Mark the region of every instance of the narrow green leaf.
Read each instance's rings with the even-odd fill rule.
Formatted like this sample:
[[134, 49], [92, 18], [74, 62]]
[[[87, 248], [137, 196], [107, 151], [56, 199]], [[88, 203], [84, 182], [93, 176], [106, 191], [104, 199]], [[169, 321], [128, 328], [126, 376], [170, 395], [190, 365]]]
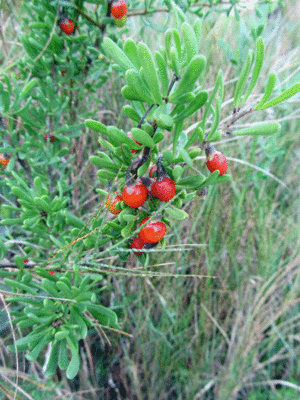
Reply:
[[154, 61], [152, 54], [150, 50], [146, 44], [142, 43], [138, 43], [137, 47], [139, 59], [144, 70], [148, 85], [151, 90], [152, 95], [154, 99], [157, 104], [162, 104], [162, 97], [160, 91], [159, 82]]
[[147, 147], [150, 147], [152, 150], [155, 146], [155, 144], [153, 140], [149, 135], [147, 132], [138, 128], [132, 128], [131, 132], [134, 139], [138, 142]]
[[128, 105], [124, 106], [123, 107], [123, 112], [130, 118], [134, 121], [139, 122], [141, 118], [141, 115], [132, 107]]
[[275, 73], [271, 73], [269, 76], [265, 92], [262, 98], [259, 102], [254, 108], [254, 110], [257, 110], [261, 109], [261, 105], [262, 106], [268, 101], [270, 97], [273, 92], [274, 88], [275, 88], [276, 80], [277, 79]]
[[67, 342], [66, 339], [63, 339], [59, 342], [60, 344], [58, 359], [58, 365], [61, 370], [66, 370], [68, 366], [69, 363], [68, 356]]
[[179, 221], [187, 219], [189, 216], [185, 211], [178, 208], [172, 205], [169, 205], [165, 210], [170, 216], [172, 218]]
[[157, 118], [156, 123], [159, 128], [169, 130], [167, 131], [172, 131], [172, 130], [174, 123], [173, 119], [170, 115], [162, 113], [161, 113], [159, 117]]
[[40, 208], [42, 210], [48, 213], [52, 213], [52, 209], [50, 205], [45, 201], [42, 198], [36, 197], [34, 199], [34, 204]]
[[205, 67], [206, 61], [205, 57], [201, 56], [197, 56], [192, 59], [185, 70], [175, 90], [169, 97], [170, 102], [174, 102], [174, 100], [185, 94], [193, 89], [196, 82], [202, 73]]
[[74, 379], [75, 377], [78, 373], [80, 366], [80, 360], [78, 352], [78, 349], [75, 348], [70, 337], [71, 336], [67, 337], [67, 341], [69, 345], [71, 350], [72, 356], [71, 360], [67, 368], [66, 375], [68, 379]]
[[262, 123], [257, 125], [242, 129], [237, 130], [232, 133], [234, 136], [247, 135], [270, 135], [276, 133], [280, 130], [281, 126], [279, 123], [273, 122], [268, 122], [266, 123]]
[[31, 352], [25, 355], [26, 359], [31, 362], [37, 361], [36, 360], [44, 346], [51, 341], [51, 337], [52, 337], [51, 333], [48, 334], [43, 336], [41, 339]]
[[50, 356], [48, 359], [47, 366], [46, 364], [45, 374], [50, 376], [54, 374], [56, 371], [58, 360], [59, 341], [53, 341], [51, 344], [51, 351]]
[[131, 69], [127, 71], [125, 75], [125, 79], [127, 83], [130, 88], [138, 97], [140, 101], [148, 102], [154, 102], [154, 99], [152, 95], [152, 92], [149, 91], [147, 86], [144, 83], [138, 71]]
[[218, 128], [221, 116], [221, 100], [219, 96], [218, 97], [216, 100], [216, 106], [215, 113], [214, 115], [212, 124], [211, 129], [206, 139], [208, 141], [212, 140], [217, 129]]
[[36, 78], [32, 78], [34, 79], [30, 80], [23, 90], [20, 96], [20, 100], [24, 98], [25, 98], [25, 97], [38, 83], [38, 79]]
[[97, 132], [102, 133], [106, 135], [107, 133], [107, 127], [99, 122], [91, 119], [86, 119], [84, 123], [88, 128]]
[[119, 65], [124, 73], [129, 69], [135, 69], [135, 65], [120, 48], [117, 44], [107, 37], [106, 36], [103, 40], [104, 47], [109, 56]]
[[111, 162], [109, 162], [97, 156], [90, 156], [89, 158], [90, 162], [100, 168], [106, 168], [112, 171], [117, 172], [119, 169], [119, 167], [115, 164]]
[[244, 89], [247, 82], [248, 76], [249, 76], [253, 61], [253, 57], [254, 55], [253, 51], [249, 51], [245, 62], [242, 69], [238, 80], [235, 88], [234, 97], [234, 107], [238, 107], [240, 103], [241, 97]]
[[70, 225], [81, 229], [82, 228], [85, 226], [85, 223], [79, 218], [67, 210], [62, 210], [62, 216], [63, 214], [66, 218], [68, 224]]
[[113, 126], [109, 126], [108, 129], [108, 137], [112, 143], [116, 146], [122, 146], [123, 144], [127, 144], [131, 149], [141, 150], [141, 146], [139, 145], [133, 140], [129, 137], [123, 132]]
[[264, 104], [260, 108], [256, 108], [262, 110], [263, 110], [267, 108], [275, 106], [275, 105], [280, 103], [295, 95], [300, 92], [300, 83], [297, 83], [290, 88], [288, 89], [278, 96], [270, 101]]
[[178, 54], [176, 48], [172, 47], [170, 51], [170, 66], [172, 70], [173, 70], [177, 77], [178, 75], [179, 77], [180, 71], [179, 59]]
[[180, 151], [180, 156], [182, 157], [184, 162], [191, 168], [193, 168], [193, 162], [188, 153], [183, 147]]
[[135, 66], [137, 69], [138, 70], [140, 69], [141, 65], [140, 61], [138, 57], [137, 46], [135, 42], [131, 39], [129, 38], [125, 40], [124, 47], [124, 51], [126, 55]]
[[162, 94], [164, 98], [167, 96], [169, 80], [168, 77], [167, 69], [167, 65], [163, 57], [160, 53], [156, 52], [155, 55], [156, 62], [158, 66], [158, 73], [161, 85]]
[[195, 33], [192, 27], [186, 22], [185, 21], [182, 25], [182, 31], [187, 58], [187, 62], [189, 63], [192, 59], [193, 57], [197, 56], [198, 52], [198, 45]]
[[176, 187], [180, 188], [189, 189], [193, 189], [198, 186], [203, 182], [204, 182], [206, 178], [204, 175], [200, 174], [196, 175], [194, 175], [186, 177], [180, 179], [176, 185]]
[[202, 107], [206, 102], [208, 98], [208, 92], [204, 91], [200, 91], [196, 96], [186, 108], [179, 114], [173, 119], [175, 123], [182, 119], [184, 119], [191, 115]]
[[243, 97], [240, 105], [243, 105], [246, 101], [254, 88], [257, 82], [263, 64], [264, 56], [264, 44], [262, 39], [258, 37], [256, 44], [256, 56], [255, 63], [251, 80], [248, 88], [244, 97]]

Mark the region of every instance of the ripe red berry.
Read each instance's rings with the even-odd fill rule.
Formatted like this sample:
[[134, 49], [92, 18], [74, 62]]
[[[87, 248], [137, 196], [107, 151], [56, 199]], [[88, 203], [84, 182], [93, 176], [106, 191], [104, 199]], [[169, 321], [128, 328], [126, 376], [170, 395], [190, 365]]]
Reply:
[[62, 71], [61, 74], [64, 78], [64, 75], [65, 77], [66, 71]]
[[[131, 248], [134, 249], [143, 249], [144, 245], [144, 241], [139, 237], [136, 237], [138, 238], [133, 239], [130, 245]], [[134, 251], [135, 254], [143, 254], [143, 252], [140, 252]]]
[[74, 32], [74, 24], [72, 20], [67, 18], [63, 18], [60, 23], [60, 27], [61, 31], [69, 35], [73, 34]]
[[163, 176], [162, 178], [158, 178], [152, 185], [151, 190], [153, 196], [158, 198], [162, 201], [167, 202], [171, 200], [174, 196], [176, 192], [176, 187], [174, 181], [168, 176]]
[[0, 153], [0, 164], [1, 164], [6, 167], [8, 165], [9, 161], [9, 159], [5, 157], [3, 153]]
[[206, 155], [207, 159], [206, 164], [210, 172], [215, 172], [213, 171], [219, 170], [220, 175], [221, 175], [225, 174], [228, 168], [228, 162], [224, 154], [216, 150], [215, 150], [214, 146], [209, 146], [207, 150], [206, 151]]
[[25, 265], [26, 264], [28, 263], [28, 259], [24, 259], [23, 261]]
[[48, 270], [49, 274], [54, 275], [56, 273], [53, 271], [49, 271]]
[[109, 195], [107, 199], [106, 200], [105, 205], [109, 212], [115, 215], [119, 214], [122, 210], [117, 208], [116, 207], [116, 203], [123, 200], [122, 196], [118, 195], [115, 195], [111, 200]]
[[147, 198], [147, 189], [145, 185], [141, 182], [128, 186], [127, 186], [123, 189], [122, 198], [123, 196], [123, 201], [129, 206], [135, 208], [137, 208], [144, 204]]
[[[137, 142], [133, 137], [130, 131], [129, 133], [128, 131], [127, 135], [129, 138], [133, 140], [133, 141], [139, 145], [141, 145], [141, 143]], [[131, 153], [133, 154], [137, 152], [138, 150], [135, 149], [131, 149]]]
[[[50, 138], [50, 142], [53, 143], [54, 142], [56, 137], [53, 135], [51, 135]], [[46, 133], [44, 136], [45, 140], [49, 139], [48, 138], [48, 136]]]
[[[166, 227], [164, 223], [160, 221], [155, 220], [150, 222], [145, 226], [140, 231], [138, 236], [145, 242], [143, 243], [156, 243], [160, 241], [164, 236], [166, 232]], [[148, 218], [151, 218], [149, 217], [142, 221], [140, 225], [143, 223], [145, 223]]]
[[127, 6], [125, 1], [123, 0], [117, 0], [113, 2], [111, 6], [111, 13], [113, 17], [117, 19], [121, 19], [126, 14], [127, 10]]

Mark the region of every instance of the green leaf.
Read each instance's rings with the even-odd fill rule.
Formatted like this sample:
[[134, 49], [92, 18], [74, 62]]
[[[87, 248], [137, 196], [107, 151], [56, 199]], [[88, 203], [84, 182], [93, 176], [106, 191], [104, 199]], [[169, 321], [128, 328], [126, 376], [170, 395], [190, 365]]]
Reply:
[[149, 135], [148, 133], [141, 129], [137, 128], [132, 128], [131, 132], [133, 137], [136, 141], [149, 148], [152, 149], [155, 147], [155, 144], [153, 140]]
[[237, 130], [232, 133], [234, 136], [247, 135], [270, 135], [276, 133], [280, 130], [281, 126], [279, 123], [273, 122], [269, 122], [265, 123], [257, 124], [257, 125], [242, 129]]
[[51, 351], [50, 356], [48, 359], [47, 366], [46, 364], [45, 374], [50, 376], [54, 374], [56, 371], [56, 369], [58, 361], [58, 356], [59, 342], [57, 341], [53, 341], [51, 345]]
[[38, 340], [39, 340], [45, 336], [51, 329], [52, 331], [52, 327], [47, 328], [47, 329], [37, 333], [32, 333], [28, 335], [17, 340], [16, 340], [15, 344], [17, 347], [25, 345], [27, 345], [32, 342]]
[[271, 73], [269, 76], [265, 92], [262, 98], [259, 102], [254, 108], [254, 110], [258, 110], [261, 109], [261, 105], [262, 106], [268, 101], [270, 97], [273, 92], [274, 88], [275, 88], [276, 80], [277, 79], [275, 73]]
[[22, 100], [38, 83], [38, 79], [36, 78], [32, 78], [34, 79], [30, 80], [23, 90], [20, 96], [20, 100]]
[[99, 122], [91, 119], [86, 119], [84, 123], [90, 129], [95, 131], [106, 135], [107, 133], [107, 127]]
[[42, 210], [48, 213], [52, 213], [52, 209], [50, 205], [45, 201], [41, 198], [39, 197], [35, 197], [34, 200], [34, 204], [40, 208]]
[[10, 97], [8, 92], [0, 88], [0, 113], [6, 113], [9, 111], [10, 103]]
[[114, 172], [116, 172], [119, 170], [119, 166], [113, 163], [103, 159], [97, 156], [90, 156], [89, 158], [90, 162], [100, 168], [106, 168]]
[[183, 159], [184, 162], [191, 168], [193, 168], [193, 162], [188, 153], [183, 147], [180, 151], [180, 154]]
[[80, 228], [80, 229], [84, 227], [85, 225], [85, 223], [79, 218], [67, 210], [62, 210], [62, 215], [65, 216], [68, 224], [74, 227]]
[[180, 221], [188, 218], [189, 216], [185, 211], [178, 208], [172, 205], [169, 205], [165, 210], [170, 216], [172, 218]]
[[135, 69], [135, 65], [134, 64], [126, 55], [115, 42], [113, 42], [110, 38], [106, 37], [103, 40], [104, 47], [109, 56], [118, 64], [124, 73], [129, 69]]
[[66, 370], [68, 366], [69, 363], [68, 356], [67, 342], [65, 338], [60, 341], [60, 345], [58, 359], [58, 365], [61, 370]]
[[123, 146], [121, 145], [126, 144], [128, 145], [130, 149], [134, 149], [139, 150], [141, 149], [141, 146], [139, 145], [133, 140], [129, 137], [123, 132], [113, 126], [109, 126], [108, 129], [108, 137], [111, 142], [116, 146]]
[[21, 270], [24, 266], [24, 260], [21, 256], [17, 255], [15, 256], [14, 257], [14, 262]]
[[28, 361], [32, 362], [36, 361], [36, 360], [44, 346], [51, 341], [52, 334], [49, 331], [49, 334], [45, 335], [41, 339], [31, 352], [25, 355], [25, 357]]
[[241, 97], [247, 81], [252, 66], [254, 53], [251, 51], [249, 51], [246, 60], [244, 64], [238, 80], [236, 86], [234, 94], [234, 107], [238, 107], [240, 103]]
[[220, 97], [218, 95], [218, 98], [216, 100], [216, 106], [215, 113], [214, 115], [212, 124], [211, 129], [206, 139], [208, 141], [212, 140], [217, 129], [218, 128], [221, 116], [221, 108], [222, 102]]
[[241, 105], [243, 105], [246, 101], [254, 88], [257, 82], [263, 64], [264, 56], [264, 44], [262, 39], [258, 37], [256, 44], [256, 56], [255, 63], [251, 80], [248, 88], [245, 95], [241, 101]]
[[267, 108], [272, 107], [277, 104], [278, 104], [283, 101], [284, 101], [300, 92], [300, 83], [297, 83], [290, 88], [285, 91], [280, 95], [270, 101], [266, 103], [262, 106], [258, 108], [255, 109], [258, 109], [263, 110]]
[[24, 283], [16, 281], [11, 279], [5, 278], [4, 281], [5, 284], [10, 286], [13, 288], [19, 289], [25, 291], [25, 293], [29, 293], [33, 295], [37, 296], [38, 294], [36, 290], [29, 286]]
[[79, 356], [78, 351], [74, 345], [72, 340], [71, 339], [69, 335], [67, 338], [68, 345], [69, 344], [72, 355], [71, 361], [70, 362], [67, 368], [66, 375], [68, 379], [74, 379], [75, 377], [78, 373], [80, 366], [80, 360]]
[[130, 88], [138, 97], [140, 101], [148, 102], [148, 103], [152, 102], [156, 102], [155, 101], [152, 95], [152, 92], [149, 91], [147, 87], [144, 83], [138, 71], [131, 69], [127, 71], [125, 75], [125, 79], [127, 83]]
[[187, 62], [189, 63], [193, 57], [197, 56], [198, 52], [198, 45], [195, 33], [192, 27], [186, 22], [185, 21], [182, 25], [182, 31], [187, 57]]
[[196, 96], [186, 108], [179, 114], [173, 119], [175, 123], [182, 119], [184, 119], [188, 117], [201, 108], [207, 102], [208, 96], [208, 92], [204, 91], [200, 91]]
[[194, 188], [199, 186], [200, 184], [206, 180], [206, 178], [204, 175], [200, 174], [196, 175], [194, 175], [183, 178], [182, 178], [177, 182], [176, 187], [186, 189], [194, 189]]
[[158, 73], [161, 85], [162, 94], [164, 98], [167, 96], [169, 82], [167, 69], [167, 65], [163, 57], [160, 53], [156, 52], [155, 55], [156, 62], [158, 66]]
[[128, 105], [124, 106], [123, 107], [123, 112], [130, 118], [134, 121], [139, 122], [141, 118], [141, 115], [132, 107]]
[[173, 119], [170, 115], [162, 113], [161, 113], [158, 118], [157, 117], [156, 123], [159, 128], [169, 130], [167, 131], [172, 131], [172, 130], [174, 123]]
[[175, 90], [169, 97], [169, 101], [172, 102], [193, 89], [196, 82], [202, 73], [205, 67], [206, 61], [205, 57], [201, 55], [202, 56], [197, 56], [192, 59], [185, 70]]
[[204, 138], [204, 134], [202, 130], [199, 125], [200, 125], [200, 122], [193, 132], [187, 142], [184, 148], [187, 150], [198, 137], [200, 140], [200, 142], [202, 142]]
[[0, 262], [5, 256], [7, 251], [6, 246], [5, 246], [3, 241], [1, 237], [0, 239]]
[[178, 53], [176, 49], [177, 48], [171, 47], [170, 54], [170, 66], [172, 70], [173, 70], [177, 77], [180, 73], [180, 69]]
[[195, 98], [195, 94], [193, 92], [189, 92], [177, 98], [172, 99], [172, 101], [169, 100], [170, 103], [178, 104], [179, 105], [187, 103], [189, 103]]
[[152, 95], [154, 99], [157, 104], [162, 104], [162, 97], [160, 91], [159, 82], [154, 61], [152, 54], [150, 50], [147, 45], [139, 42], [137, 46], [139, 59], [144, 70], [148, 85], [151, 90]]
[[137, 69], [138, 70], [140, 69], [141, 65], [140, 61], [138, 57], [137, 45], [136, 44], [132, 39], [129, 38], [125, 41], [124, 46], [124, 51], [126, 55], [135, 66]]
[[174, 159], [172, 152], [170, 150], [166, 149], [163, 153], [163, 157], [168, 163], [169, 164], [173, 163], [173, 159]]

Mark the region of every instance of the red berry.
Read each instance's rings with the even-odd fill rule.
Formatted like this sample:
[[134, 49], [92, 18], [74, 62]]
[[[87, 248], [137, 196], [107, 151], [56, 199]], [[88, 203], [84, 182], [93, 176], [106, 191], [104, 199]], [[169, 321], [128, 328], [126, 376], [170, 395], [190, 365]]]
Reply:
[[62, 71], [61, 74], [64, 78], [64, 75], [65, 77], [66, 71]]
[[25, 265], [26, 264], [28, 263], [28, 259], [24, 259], [23, 261]]
[[[166, 232], [166, 227], [164, 223], [160, 221], [152, 221], [143, 227], [139, 233], [139, 237], [145, 242], [143, 243], [156, 243], [160, 241], [164, 236]], [[141, 224], [145, 222], [149, 217], [145, 219], [144, 219]]]
[[[127, 135], [129, 138], [133, 140], [133, 141], [139, 145], [141, 145], [141, 143], [137, 142], [133, 137], [130, 131], [129, 133], [128, 131]], [[137, 152], [138, 150], [135, 149], [131, 149], [131, 153], [133, 154]]]
[[50, 142], [53, 143], [55, 141], [55, 137], [53, 134], [50, 138]]
[[118, 1], [114, 1], [111, 6], [111, 13], [114, 18], [118, 19], [123, 18], [127, 11], [127, 6], [125, 1], [123, 0], [116, 0]]
[[74, 24], [72, 20], [67, 18], [64, 18], [60, 23], [60, 27], [61, 31], [69, 35], [70, 35], [74, 33]]
[[157, 169], [157, 166], [155, 165], [150, 169], [149, 174], [149, 178], [151, 178], [154, 173]]
[[106, 200], [105, 205], [109, 212], [115, 215], [119, 214], [122, 210], [117, 208], [116, 207], [116, 203], [123, 200], [122, 196], [118, 195], [115, 195], [110, 201], [110, 195]]
[[144, 204], [147, 198], [147, 189], [145, 185], [141, 182], [137, 183], [130, 186], [126, 186], [123, 190], [122, 197], [123, 197], [123, 201], [129, 206], [135, 208], [137, 208]]
[[152, 184], [151, 191], [155, 197], [159, 198], [162, 201], [167, 202], [171, 200], [174, 196], [176, 192], [176, 187], [174, 182], [171, 178], [167, 176], [163, 176], [162, 178], [158, 179]]
[[207, 158], [206, 165], [210, 172], [215, 172], [213, 171], [219, 170], [220, 174], [221, 175], [225, 174], [228, 168], [228, 162], [226, 158], [223, 153], [220, 152], [215, 150], [213, 146], [211, 146], [206, 150], [206, 154]]
[[[134, 249], [143, 249], [144, 245], [144, 244], [143, 240], [139, 237], [138, 237], [134, 239], [133, 239], [130, 245], [131, 248]], [[134, 251], [135, 254], [143, 254], [143, 252], [140, 252]]]
[[49, 271], [48, 270], [49, 274], [54, 275], [56, 273], [53, 271]]
[[9, 162], [9, 159], [5, 158], [4, 154], [2, 153], [0, 153], [0, 164], [4, 165], [2, 166], [7, 166]]

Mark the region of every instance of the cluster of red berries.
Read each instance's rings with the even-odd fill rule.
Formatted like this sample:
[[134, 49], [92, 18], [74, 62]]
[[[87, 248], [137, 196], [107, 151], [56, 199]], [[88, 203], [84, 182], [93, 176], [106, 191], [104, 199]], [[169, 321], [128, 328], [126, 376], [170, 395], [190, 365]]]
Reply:
[[62, 32], [67, 33], [65, 34], [69, 35], [73, 34], [75, 29], [74, 24], [74, 22], [70, 19], [65, 17], [61, 17], [59, 21], [59, 25]]
[[[49, 136], [50, 138], [50, 142], [53, 143], [54, 142], [56, 137], [53, 135]], [[46, 133], [44, 136], [45, 140], [49, 139], [48, 138], [48, 136]]]
[[0, 164], [1, 164], [6, 167], [8, 165], [9, 161], [8, 157], [7, 159], [6, 156], [2, 153], [0, 153]]

